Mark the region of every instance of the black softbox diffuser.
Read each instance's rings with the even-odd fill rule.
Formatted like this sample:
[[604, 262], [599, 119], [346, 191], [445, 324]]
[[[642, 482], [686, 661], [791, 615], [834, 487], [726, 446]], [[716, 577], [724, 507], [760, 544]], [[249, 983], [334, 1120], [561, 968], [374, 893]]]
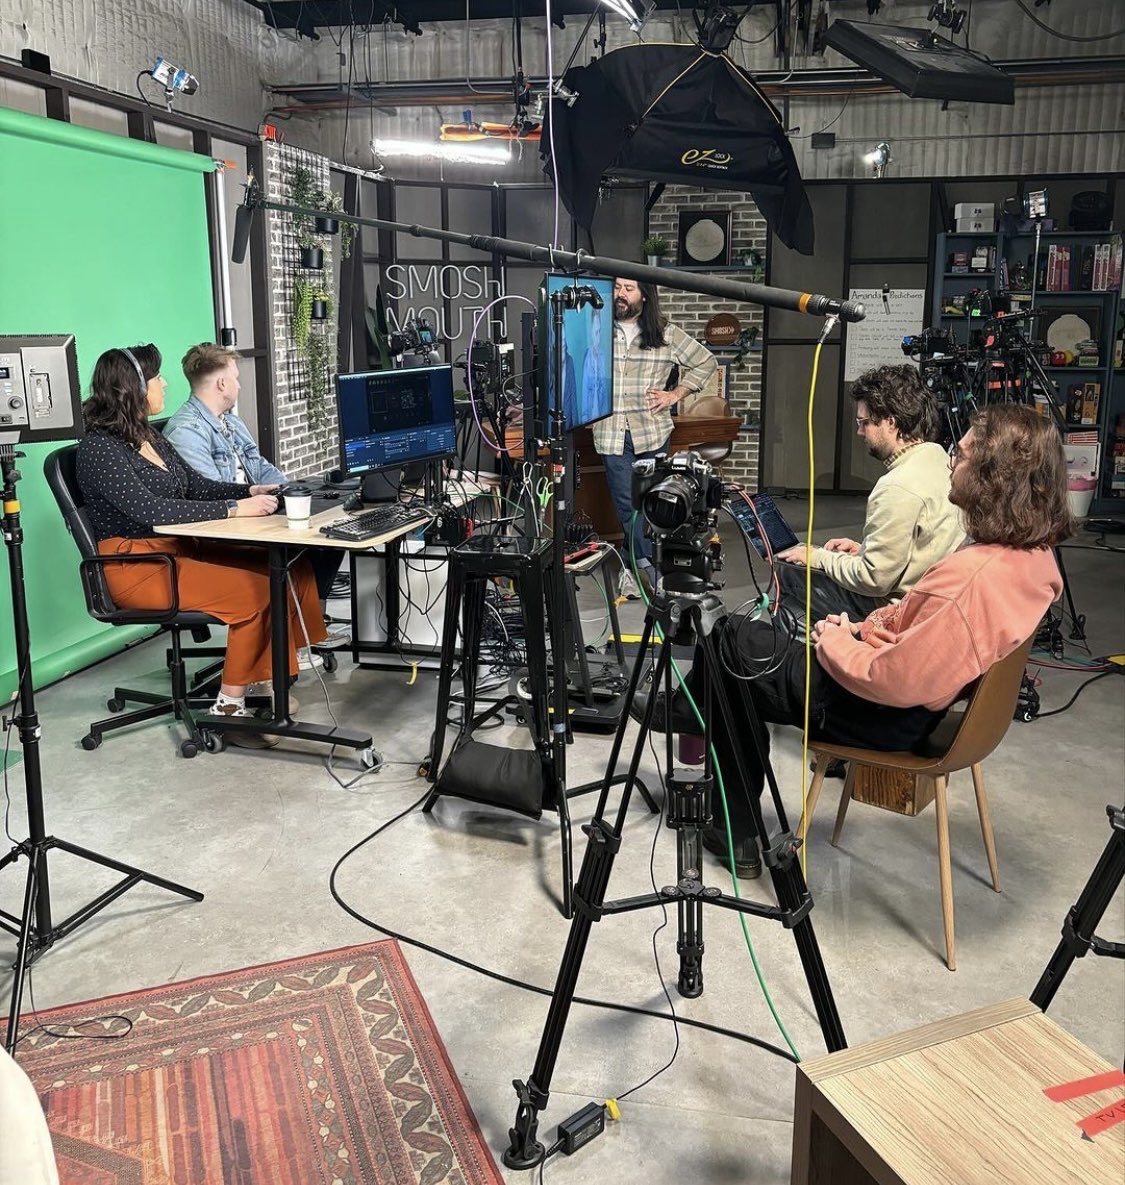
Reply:
[[[724, 55], [704, 51], [696, 46], [662, 44], [629, 46], [612, 52], [590, 65], [568, 70], [562, 84], [579, 97], [569, 106], [559, 99], [552, 103], [554, 150], [561, 199], [577, 222], [589, 230], [594, 217], [599, 183], [605, 174], [727, 190], [748, 191], [780, 241], [806, 255], [813, 252], [813, 216], [790, 143], [777, 110], [746, 72]], [[550, 172], [551, 136], [546, 126], [540, 144]]]

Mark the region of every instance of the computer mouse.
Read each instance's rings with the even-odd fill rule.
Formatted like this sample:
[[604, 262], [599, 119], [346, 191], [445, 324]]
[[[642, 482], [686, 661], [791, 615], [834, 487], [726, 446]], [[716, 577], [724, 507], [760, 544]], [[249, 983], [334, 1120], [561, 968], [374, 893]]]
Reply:
[[323, 490], [320, 495], [325, 500], [336, 500], [341, 496], [339, 491], [335, 490]]

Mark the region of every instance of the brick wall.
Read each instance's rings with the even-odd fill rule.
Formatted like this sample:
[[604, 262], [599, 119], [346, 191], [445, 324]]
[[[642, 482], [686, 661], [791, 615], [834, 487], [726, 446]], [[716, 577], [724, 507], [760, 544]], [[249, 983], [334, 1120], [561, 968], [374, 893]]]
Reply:
[[[334, 308], [325, 322], [314, 322], [310, 333], [326, 336], [329, 365], [329, 394], [327, 398], [327, 421], [319, 430], [310, 423], [308, 404], [310, 368], [295, 346], [291, 327], [294, 279], [301, 273], [296, 228], [290, 215], [268, 210], [267, 225], [268, 275], [276, 401], [273, 409], [278, 454], [274, 462], [292, 478], [324, 473], [338, 463], [337, 424], [333, 394], [336, 352], [336, 318]], [[299, 163], [311, 171], [318, 187], [326, 191], [330, 188], [329, 162], [326, 158], [286, 144], [264, 143], [265, 179], [264, 185], [267, 201], [290, 202], [289, 170]], [[335, 272], [332, 255], [339, 237], [325, 237], [324, 278], [335, 299]]]
[[[681, 209], [696, 208], [730, 209], [732, 213], [732, 251], [735, 264], [742, 249], [757, 248], [765, 259], [767, 236], [766, 222], [745, 192], [705, 190], [683, 186], [668, 186], [650, 213], [647, 234], [666, 238], [675, 250], [678, 239], [678, 214]], [[752, 489], [758, 488], [758, 423], [760, 410], [762, 353], [757, 349], [746, 355], [738, 368], [731, 367], [728, 395], [734, 413], [755, 423], [753, 428], [744, 428], [723, 468], [726, 478], [746, 483]], [[662, 311], [684, 331], [702, 340], [704, 327], [713, 314], [723, 312], [735, 315], [744, 329], [756, 324], [759, 331], [757, 346], [762, 345], [763, 311], [759, 306], [728, 301], [715, 297], [663, 289], [660, 294]], [[716, 355], [721, 360], [732, 360], [734, 355], [728, 352]], [[737, 273], [728, 276], [737, 280]]]

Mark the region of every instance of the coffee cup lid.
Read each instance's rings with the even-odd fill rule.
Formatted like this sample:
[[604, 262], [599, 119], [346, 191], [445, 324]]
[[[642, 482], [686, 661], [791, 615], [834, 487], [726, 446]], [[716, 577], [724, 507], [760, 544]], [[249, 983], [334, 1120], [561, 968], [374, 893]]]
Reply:
[[292, 484], [285, 487], [283, 491], [284, 496], [309, 496], [312, 492], [311, 487], [303, 484]]

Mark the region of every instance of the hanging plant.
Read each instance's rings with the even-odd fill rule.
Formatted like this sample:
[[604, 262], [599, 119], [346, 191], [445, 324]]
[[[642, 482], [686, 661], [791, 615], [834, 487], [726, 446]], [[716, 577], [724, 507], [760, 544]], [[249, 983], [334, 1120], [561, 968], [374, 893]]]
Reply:
[[325, 212], [322, 216], [318, 216], [315, 221], [315, 227], [318, 233], [333, 235], [338, 233], [340, 225], [338, 220], [334, 215], [342, 211], [343, 205], [341, 195], [334, 191], [317, 189], [314, 198], [315, 207]]
[[309, 344], [312, 308], [314, 295], [319, 289], [312, 281], [302, 276], [297, 276], [293, 282], [293, 303], [291, 315], [291, 331], [294, 345], [298, 353], [306, 354]]
[[300, 253], [300, 266], [305, 269], [316, 270], [322, 269], [324, 265], [324, 244], [322, 239], [314, 233], [310, 225], [306, 223], [298, 233], [297, 240]]
[[[293, 205], [308, 209], [318, 206], [317, 197], [318, 192], [312, 171], [304, 165], [297, 164], [292, 167], [289, 173], [289, 181], [290, 199]], [[299, 223], [305, 221], [305, 216], [294, 214], [293, 219]]]
[[322, 333], [310, 334], [307, 344], [307, 358], [309, 377], [306, 401], [308, 425], [323, 439], [326, 435], [329, 421], [328, 410], [329, 380], [329, 337]]

